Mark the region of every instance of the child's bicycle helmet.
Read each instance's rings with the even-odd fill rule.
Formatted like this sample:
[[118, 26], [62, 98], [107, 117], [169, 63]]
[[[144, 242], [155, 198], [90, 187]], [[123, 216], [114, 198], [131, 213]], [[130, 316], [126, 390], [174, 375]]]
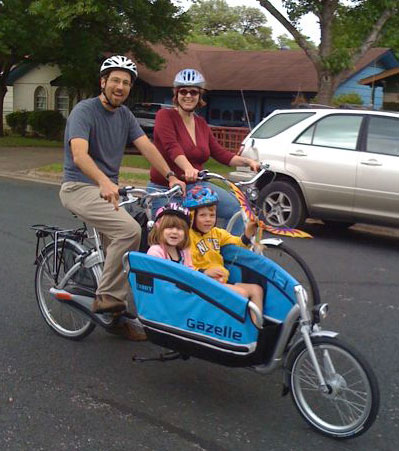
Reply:
[[186, 191], [186, 196], [183, 202], [183, 206], [189, 209], [194, 209], [205, 206], [209, 206], [216, 205], [219, 201], [217, 193], [212, 189], [205, 185], [197, 184], [190, 188]]
[[189, 226], [190, 224], [190, 213], [189, 209], [177, 203], [169, 203], [164, 206], [159, 208], [156, 213], [155, 219], [155, 223], [157, 223], [163, 216], [168, 215], [175, 215], [179, 217], [185, 221]]

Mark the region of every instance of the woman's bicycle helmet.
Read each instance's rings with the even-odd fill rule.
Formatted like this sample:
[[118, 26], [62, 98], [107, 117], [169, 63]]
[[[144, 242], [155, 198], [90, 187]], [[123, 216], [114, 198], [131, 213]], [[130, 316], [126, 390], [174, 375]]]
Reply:
[[206, 185], [196, 184], [191, 188], [187, 189], [186, 196], [183, 202], [183, 206], [189, 209], [195, 209], [200, 207], [207, 206], [216, 205], [219, 201], [217, 193], [212, 189]]
[[177, 203], [169, 203], [164, 206], [159, 208], [156, 213], [155, 219], [155, 223], [157, 223], [163, 216], [168, 215], [175, 215], [179, 217], [185, 221], [189, 226], [190, 224], [190, 213], [189, 209]]
[[113, 70], [122, 70], [126, 71], [131, 74], [133, 82], [137, 78], [138, 74], [137, 67], [135, 63], [130, 59], [125, 56], [121, 55], [115, 55], [106, 59], [102, 64], [100, 70], [100, 76], [102, 77], [106, 75]]
[[205, 87], [205, 80], [202, 74], [198, 71], [194, 69], [184, 69], [177, 73], [173, 85], [175, 87], [184, 87], [182, 86], [196, 87], [204, 89]]

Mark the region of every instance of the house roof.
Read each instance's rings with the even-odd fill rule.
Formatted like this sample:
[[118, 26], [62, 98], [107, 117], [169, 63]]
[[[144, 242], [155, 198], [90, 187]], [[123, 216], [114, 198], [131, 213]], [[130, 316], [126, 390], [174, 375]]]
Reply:
[[[302, 50], [245, 51], [237, 51], [225, 48], [213, 47], [197, 44], [189, 44], [185, 52], [172, 53], [160, 46], [155, 46], [154, 50], [166, 59], [165, 67], [159, 71], [152, 71], [143, 65], [139, 65], [139, 77], [152, 86], [165, 87], [171, 87], [176, 73], [180, 70], [188, 67], [196, 69], [203, 73], [207, 81], [207, 89], [212, 90], [233, 90], [260, 91], [317, 92], [317, 75], [313, 65]], [[353, 70], [352, 75], [380, 58], [391, 50], [386, 48], [372, 48], [358, 63]]]
[[385, 79], [395, 75], [399, 74], [399, 67], [397, 68], [393, 68], [368, 77], [360, 80], [359, 84], [365, 85], [369, 85], [374, 84], [380, 82]]

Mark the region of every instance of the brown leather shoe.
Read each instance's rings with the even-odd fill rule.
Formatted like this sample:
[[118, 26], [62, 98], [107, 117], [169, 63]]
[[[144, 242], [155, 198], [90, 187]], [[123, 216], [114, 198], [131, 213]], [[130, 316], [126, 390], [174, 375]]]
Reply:
[[110, 295], [104, 294], [102, 295], [97, 295], [92, 305], [92, 313], [96, 313], [121, 312], [127, 309], [125, 303]]
[[134, 320], [121, 319], [112, 326], [106, 329], [110, 333], [122, 336], [127, 339], [133, 341], [147, 341], [147, 336], [143, 329], [141, 325], [134, 322]]

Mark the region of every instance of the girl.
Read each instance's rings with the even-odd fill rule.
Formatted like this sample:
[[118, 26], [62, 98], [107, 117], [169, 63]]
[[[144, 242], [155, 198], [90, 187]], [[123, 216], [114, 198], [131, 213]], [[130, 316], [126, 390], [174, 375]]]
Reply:
[[192, 261], [189, 249], [190, 243], [189, 234], [190, 214], [188, 209], [183, 207], [176, 203], [170, 203], [157, 210], [154, 226], [149, 235], [149, 241], [150, 247], [147, 254], [176, 262], [193, 269]]

